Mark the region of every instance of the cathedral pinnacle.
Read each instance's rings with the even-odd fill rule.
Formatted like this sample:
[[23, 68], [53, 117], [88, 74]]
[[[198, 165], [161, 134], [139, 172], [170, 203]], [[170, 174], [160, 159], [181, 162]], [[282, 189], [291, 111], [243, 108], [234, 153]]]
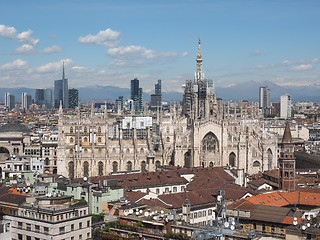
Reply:
[[203, 62], [201, 51], [201, 40], [199, 36], [199, 42], [198, 42], [199, 44], [197, 58], [196, 60], [197, 64], [196, 80], [197, 81], [201, 81], [203, 80], [202, 71], [202, 60]]

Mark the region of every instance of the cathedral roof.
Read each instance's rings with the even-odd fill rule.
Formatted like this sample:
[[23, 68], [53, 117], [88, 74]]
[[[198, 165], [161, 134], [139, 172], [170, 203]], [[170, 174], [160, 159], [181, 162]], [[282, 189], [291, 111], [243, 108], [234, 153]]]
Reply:
[[290, 129], [290, 125], [289, 124], [287, 120], [283, 136], [282, 143], [290, 143], [292, 142], [292, 138]]

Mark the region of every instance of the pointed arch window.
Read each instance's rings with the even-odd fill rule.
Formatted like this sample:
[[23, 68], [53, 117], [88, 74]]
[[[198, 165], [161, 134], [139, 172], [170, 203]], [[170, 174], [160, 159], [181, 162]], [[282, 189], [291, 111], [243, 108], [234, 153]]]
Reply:
[[89, 175], [89, 164], [86, 160], [83, 165], [83, 173], [84, 177], [88, 177]]

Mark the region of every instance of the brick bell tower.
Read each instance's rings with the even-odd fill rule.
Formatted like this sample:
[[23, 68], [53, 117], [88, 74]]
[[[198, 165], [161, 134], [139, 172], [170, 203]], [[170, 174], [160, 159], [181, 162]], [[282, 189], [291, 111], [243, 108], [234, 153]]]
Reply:
[[292, 139], [289, 122], [287, 120], [284, 132], [282, 142], [278, 145], [280, 145], [280, 156], [278, 160], [279, 166], [279, 190], [289, 191], [287, 192], [295, 191], [295, 163], [296, 163], [294, 155], [294, 144], [292, 143]]

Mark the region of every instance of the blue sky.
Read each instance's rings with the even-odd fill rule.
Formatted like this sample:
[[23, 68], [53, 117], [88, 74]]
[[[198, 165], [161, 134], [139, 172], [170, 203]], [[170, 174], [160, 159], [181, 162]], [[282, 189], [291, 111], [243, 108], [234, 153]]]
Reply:
[[320, 46], [320, 1], [255, 1], [238, 0], [230, 1], [196, 0], [182, 1], [112, 1], [98, 0], [86, 1], [82, 0], [56, 1], [13, 1], [0, 1], [0, 82], [2, 86], [9, 87], [23, 86], [36, 88], [53, 86], [53, 81], [62, 77], [62, 62], [65, 62], [66, 72], [70, 87], [101, 85], [112, 85], [122, 87], [129, 87], [131, 78], [137, 77], [145, 91], [152, 91], [157, 80], [162, 78], [164, 91], [178, 91], [186, 79], [192, 79], [196, 68], [195, 62], [198, 37], [202, 40], [203, 69], [206, 77], [214, 79], [216, 86], [227, 86], [251, 80], [260, 82], [272, 81], [280, 85], [320, 85]]

